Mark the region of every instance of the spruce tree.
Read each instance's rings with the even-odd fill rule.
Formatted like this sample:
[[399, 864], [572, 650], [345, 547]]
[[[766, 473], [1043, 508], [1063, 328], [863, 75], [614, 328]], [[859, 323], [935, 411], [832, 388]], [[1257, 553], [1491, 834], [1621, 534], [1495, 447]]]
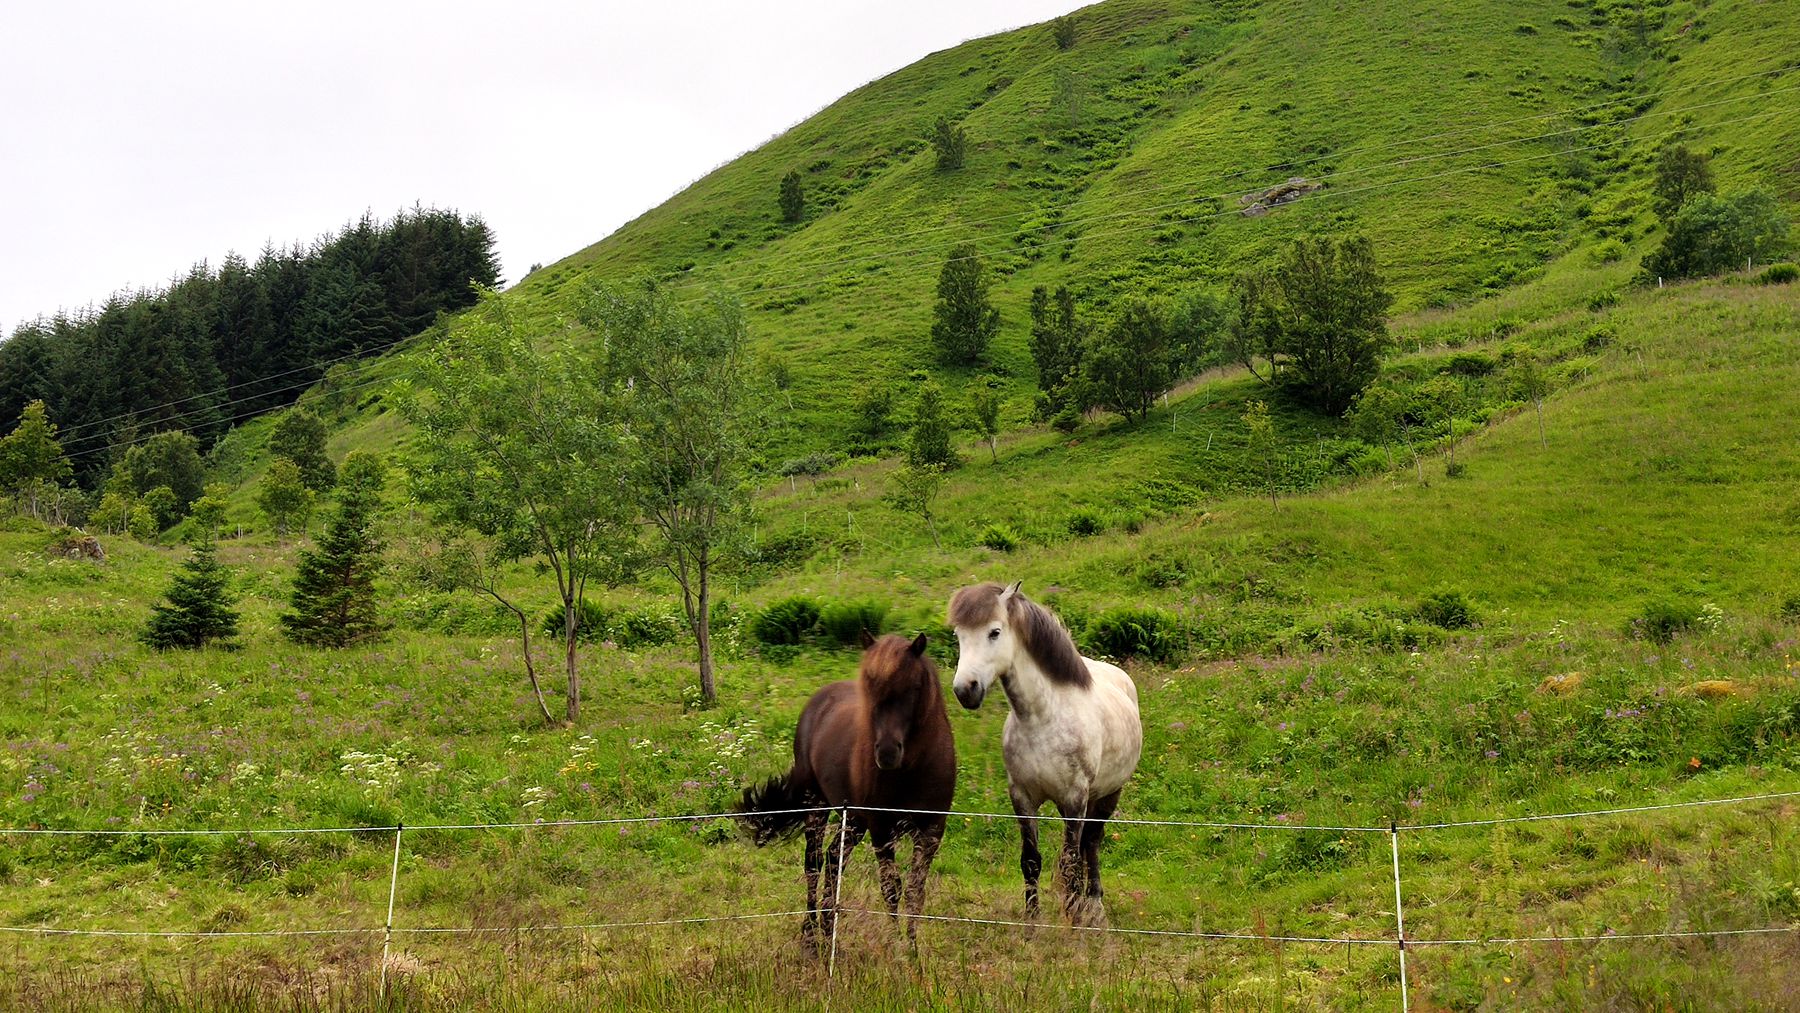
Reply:
[[229, 573], [217, 562], [212, 523], [202, 523], [195, 526], [192, 552], [175, 576], [165, 596], [166, 600], [153, 606], [151, 619], [139, 637], [140, 641], [156, 650], [195, 649], [214, 642], [229, 642], [238, 633], [238, 617], [229, 585]]
[[342, 473], [339, 504], [316, 550], [301, 550], [289, 611], [278, 617], [287, 638], [311, 646], [342, 647], [378, 636], [386, 628], [377, 610], [374, 582], [380, 566], [382, 543], [372, 526], [384, 478], [384, 465], [377, 456], [356, 452], [347, 457]]

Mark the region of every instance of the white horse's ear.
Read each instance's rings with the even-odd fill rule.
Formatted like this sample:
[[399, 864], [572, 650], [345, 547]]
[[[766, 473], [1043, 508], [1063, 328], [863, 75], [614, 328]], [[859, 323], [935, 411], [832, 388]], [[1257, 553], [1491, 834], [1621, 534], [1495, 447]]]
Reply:
[[1002, 602], [1007, 601], [1019, 593], [1022, 583], [1022, 579], [1014, 582], [1006, 587], [999, 597]]

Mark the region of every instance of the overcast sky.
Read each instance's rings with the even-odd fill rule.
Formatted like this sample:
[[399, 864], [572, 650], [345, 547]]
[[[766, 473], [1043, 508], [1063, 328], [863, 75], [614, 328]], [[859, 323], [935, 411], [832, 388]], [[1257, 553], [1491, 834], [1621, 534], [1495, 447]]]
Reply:
[[494, 230], [509, 283], [535, 262], [550, 263], [601, 238], [721, 163], [763, 142], [854, 87], [959, 41], [1050, 18], [1075, 8], [1080, 0], [910, 0], [906, 3], [792, 2], [407, 3], [83, 2], [7, 3], [0, 27], [0, 334], [27, 318], [101, 301], [114, 290], [160, 285], [202, 258], [216, 266], [229, 249], [253, 258], [265, 242], [307, 241], [370, 210], [383, 218], [416, 202], [481, 214]]

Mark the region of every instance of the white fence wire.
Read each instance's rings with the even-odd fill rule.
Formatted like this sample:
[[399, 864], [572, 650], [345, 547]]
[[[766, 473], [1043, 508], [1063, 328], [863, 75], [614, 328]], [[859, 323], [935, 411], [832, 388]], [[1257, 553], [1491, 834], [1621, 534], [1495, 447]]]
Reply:
[[[340, 827], [215, 828], [0, 828], [0, 837], [277, 836], [320, 834], [393, 834], [393, 848], [385, 922], [380, 925], [340, 928], [212, 930], [141, 930], [0, 926], [0, 934], [16, 936], [178, 939], [383, 935], [379, 988], [384, 995], [393, 936], [416, 937], [609, 930], [717, 924], [836, 914], [878, 915], [886, 913], [841, 904], [844, 834], [838, 833], [837, 883], [831, 885], [836, 907], [671, 918], [509, 926], [398, 926], [393, 923], [405, 833], [641, 825], [739, 819], [738, 812], [520, 822], [460, 823]], [[1389, 834], [1394, 891], [1395, 930], [1393, 936], [1324, 936], [1085, 925], [922, 913], [902, 916], [917, 921], [1002, 928], [1046, 929], [1140, 937], [1349, 946], [1392, 946], [1397, 950], [1402, 1011], [1410, 1009], [1407, 949], [1422, 946], [1494, 946], [1768, 936], [1800, 933], [1800, 924], [1730, 929], [1698, 929], [1651, 932], [1445, 938], [1412, 938], [1405, 933], [1399, 840], [1405, 834], [1548, 821], [1586, 819], [1800, 798], [1800, 790], [1579, 811], [1387, 826], [1114, 818], [1105, 821], [1120, 826], [1259, 831], [1312, 831]], [[1016, 820], [1064, 819], [1058, 815], [871, 807], [818, 806], [776, 810], [758, 815], [838, 814], [840, 824], [850, 812], [881, 812], [900, 815]], [[834, 916], [830, 942], [829, 973], [835, 975], [837, 935]]]

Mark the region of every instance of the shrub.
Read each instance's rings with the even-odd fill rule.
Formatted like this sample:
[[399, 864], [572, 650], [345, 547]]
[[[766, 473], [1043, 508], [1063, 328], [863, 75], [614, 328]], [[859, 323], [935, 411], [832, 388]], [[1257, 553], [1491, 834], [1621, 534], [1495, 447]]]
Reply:
[[1081, 412], [1075, 404], [1067, 404], [1053, 416], [1050, 423], [1053, 428], [1065, 434], [1071, 434], [1079, 428], [1083, 419]]
[[1083, 639], [1085, 645], [1109, 657], [1122, 658], [1139, 657], [1162, 663], [1172, 661], [1180, 654], [1184, 639], [1179, 621], [1173, 615], [1155, 609], [1120, 606], [1098, 613], [1087, 622]]
[[883, 632], [890, 608], [887, 604], [870, 598], [827, 603], [818, 611], [817, 628], [829, 639], [841, 645], [854, 647], [859, 646], [861, 633], [866, 631], [872, 636], [878, 636]]
[[1019, 543], [1017, 537], [1011, 529], [1003, 525], [990, 524], [981, 533], [977, 541], [982, 546], [1002, 552], [1010, 552], [1016, 549]]
[[1070, 533], [1078, 537], [1086, 537], [1095, 535], [1101, 532], [1105, 526], [1103, 517], [1095, 510], [1084, 508], [1072, 513], [1067, 522], [1067, 526]]
[[[583, 600], [579, 605], [578, 642], [589, 644], [610, 641], [623, 649], [632, 650], [674, 643], [687, 633], [685, 618], [672, 608], [612, 609], [600, 604]], [[561, 607], [554, 607], [546, 612], [539, 630], [544, 636], [558, 639], [562, 636], [564, 616]]]
[[751, 625], [751, 634], [756, 641], [762, 644], [780, 646], [798, 645], [817, 628], [820, 618], [820, 606], [810, 598], [796, 596], [774, 602], [757, 614]]
[[1762, 285], [1785, 284], [1800, 280], [1800, 264], [1789, 262], [1771, 264], [1756, 276], [1755, 282]]
[[1153, 589], [1166, 589], [1181, 586], [1186, 580], [1188, 575], [1185, 563], [1181, 559], [1152, 554], [1133, 567], [1134, 576], [1143, 584]]
[[1622, 259], [1627, 251], [1624, 243], [1615, 238], [1604, 240], [1591, 249], [1588, 254], [1590, 261], [1595, 264], [1613, 263]]
[[1419, 620], [1445, 629], [1462, 629], [1478, 625], [1475, 609], [1460, 590], [1444, 589], [1425, 596], [1416, 606], [1414, 613]]
[[1077, 32], [1074, 17], [1067, 15], [1055, 19], [1052, 23], [1053, 38], [1058, 49], [1065, 51], [1073, 48], [1077, 40]]
[[1785, 595], [1779, 607], [1778, 614], [1781, 618], [1792, 621], [1800, 621], [1800, 593]]
[[1490, 356], [1484, 353], [1471, 351], [1454, 354], [1445, 360], [1440, 372], [1469, 377], [1480, 377], [1492, 373], [1496, 367], [1496, 361]]
[[1619, 293], [1614, 290], [1606, 290], [1590, 297], [1586, 306], [1590, 311], [1597, 312], [1615, 306], [1619, 303], [1620, 299]]
[[1636, 617], [1630, 621], [1628, 632], [1633, 636], [1662, 644], [1669, 643], [1679, 635], [1693, 629], [1701, 620], [1702, 610], [1692, 603], [1674, 600], [1663, 599], [1648, 602]]

